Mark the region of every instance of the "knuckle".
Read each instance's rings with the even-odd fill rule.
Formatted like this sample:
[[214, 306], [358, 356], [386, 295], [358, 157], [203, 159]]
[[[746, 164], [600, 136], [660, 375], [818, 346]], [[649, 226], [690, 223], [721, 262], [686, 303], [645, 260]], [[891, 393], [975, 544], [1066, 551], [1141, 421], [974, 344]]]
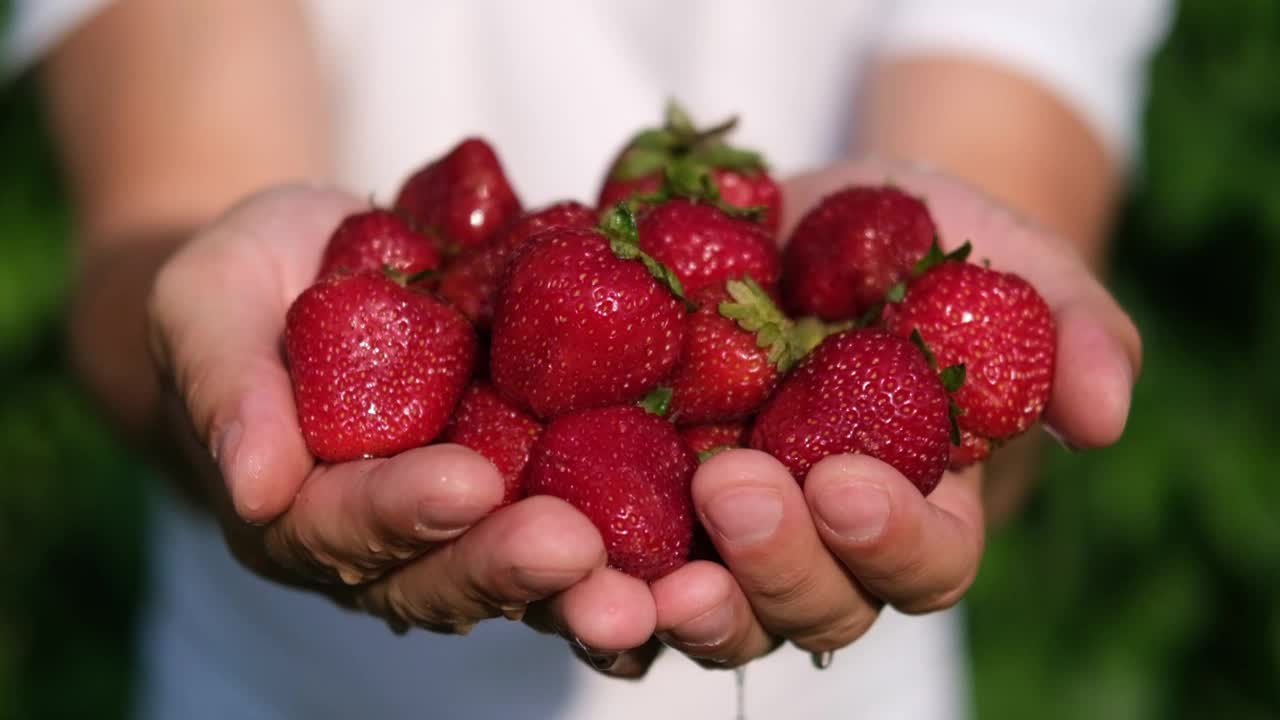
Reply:
[[776, 572], [753, 578], [747, 591], [753, 599], [753, 605], [762, 604], [772, 607], [783, 607], [795, 605], [808, 597], [817, 590], [818, 582], [808, 567], [802, 564], [780, 569]]
[[420, 627], [431, 632], [446, 634], [467, 634], [479, 618], [472, 617], [443, 602], [431, 593], [412, 592], [398, 576], [386, 583], [384, 607], [385, 619], [397, 623]]
[[868, 632], [878, 617], [878, 610], [869, 606], [835, 616], [811, 630], [791, 637], [791, 643], [806, 651], [818, 653], [841, 649], [853, 643]]
[[967, 573], [956, 581], [948, 584], [942, 588], [932, 591], [917, 599], [895, 605], [901, 612], [908, 614], [924, 614], [948, 609], [958, 604], [967, 593], [976, 577], [976, 570]]

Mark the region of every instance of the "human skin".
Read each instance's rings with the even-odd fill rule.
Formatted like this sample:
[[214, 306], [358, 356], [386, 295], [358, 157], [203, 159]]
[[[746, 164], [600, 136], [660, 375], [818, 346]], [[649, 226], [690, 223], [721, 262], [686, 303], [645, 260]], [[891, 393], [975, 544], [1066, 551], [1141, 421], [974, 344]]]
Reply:
[[[591, 652], [598, 670], [621, 677], [641, 675], [654, 655], [652, 636], [710, 666], [739, 666], [787, 641], [814, 652], [842, 648], [863, 635], [886, 603], [906, 612], [933, 612], [957, 603], [978, 573], [988, 505], [1008, 511], [1027, 484], [1026, 467], [984, 481], [979, 468], [948, 476], [926, 500], [890, 467], [866, 457], [836, 456], [816, 465], [802, 491], [777, 461], [749, 449], [722, 453], [698, 469], [693, 488], [695, 504], [726, 564], [692, 563], [651, 586], [607, 568], [599, 535], [580, 513], [552, 498], [532, 498], [491, 514], [503, 482], [486, 460], [458, 446], [423, 447], [392, 458], [322, 466], [309, 457], [298, 430], [288, 379], [277, 345], [285, 310], [313, 277], [328, 230], [362, 202], [323, 186], [332, 176], [331, 138], [321, 77], [298, 8], [289, 2], [125, 0], [107, 9], [60, 45], [43, 68], [51, 119], [74, 192], [80, 228], [76, 294], [70, 317], [71, 345], [82, 379], [123, 434], [154, 452], [193, 501], [216, 515], [235, 554], [251, 571], [384, 617], [394, 627], [456, 632], [497, 614], [524, 618], [538, 629], [563, 633]], [[1121, 436], [1141, 355], [1138, 333], [1095, 276], [1120, 177], [1116, 162], [1080, 118], [1032, 81], [989, 64], [939, 56], [897, 60], [871, 68], [847, 161], [786, 181], [787, 228], [822, 195], [849, 182], [894, 182], [926, 197], [947, 243], [973, 239], [979, 256], [1025, 276], [1047, 298], [1058, 323], [1060, 360], [1046, 419], [1057, 435], [1079, 448], [1107, 446]]]

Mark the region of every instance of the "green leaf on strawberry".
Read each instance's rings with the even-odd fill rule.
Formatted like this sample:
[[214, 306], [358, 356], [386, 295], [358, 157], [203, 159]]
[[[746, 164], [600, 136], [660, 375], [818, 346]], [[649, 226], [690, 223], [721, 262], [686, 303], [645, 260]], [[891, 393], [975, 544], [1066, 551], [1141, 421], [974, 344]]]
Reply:
[[603, 217], [600, 229], [609, 241], [611, 250], [616, 257], [625, 260], [639, 260], [651, 275], [671, 291], [674, 296], [684, 302], [687, 311], [693, 312], [697, 307], [687, 299], [680, 278], [669, 268], [640, 249], [634, 213], [627, 202], [622, 202]]

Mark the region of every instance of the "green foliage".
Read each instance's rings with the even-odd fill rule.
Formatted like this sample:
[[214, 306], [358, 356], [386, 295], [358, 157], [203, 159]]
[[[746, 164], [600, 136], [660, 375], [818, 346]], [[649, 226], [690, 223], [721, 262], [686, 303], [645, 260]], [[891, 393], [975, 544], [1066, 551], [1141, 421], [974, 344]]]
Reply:
[[1116, 234], [1113, 287], [1143, 332], [1145, 364], [1124, 441], [1107, 451], [1074, 454], [1058, 450], [1049, 456], [1043, 483], [1028, 512], [993, 536], [981, 576], [969, 600], [978, 708], [980, 718], [1259, 718], [1280, 716], [1280, 456], [1274, 405], [1280, 398], [1280, 384], [1270, 366], [1280, 339], [1280, 93], [1274, 92], [1274, 69], [1280, 61], [1280, 5], [1266, 0], [1216, 2], [1185, 2], [1172, 36], [1153, 67], [1144, 156], [1135, 191]]
[[[1267, 718], [1280, 716], [1280, 490], [1275, 409], [1280, 387], [1270, 361], [1280, 355], [1280, 98], [1273, 69], [1280, 66], [1280, 5], [1272, 0], [1185, 0], [1172, 38], [1154, 66], [1144, 154], [1134, 194], [1118, 227], [1113, 286], [1144, 332], [1145, 364], [1125, 439], [1112, 450], [1085, 453], [1049, 452], [1043, 480], [1025, 513], [991, 537], [981, 576], [968, 601], [978, 717], [1065, 719]], [[139, 466], [113, 442], [69, 379], [59, 330], [71, 266], [66, 239], [72, 229], [29, 81], [0, 92], [0, 365], [0, 456], [7, 472], [0, 497], [0, 718], [124, 717], [133, 678], [132, 642], [141, 591], [143, 500]]]
[[138, 469], [110, 437], [72, 383], [63, 358], [61, 319], [70, 269], [67, 239], [71, 227], [30, 81], [24, 81], [0, 95], [0, 277], [0, 455], [7, 475], [0, 485], [0, 565], [5, 571], [5, 582], [0, 584], [0, 718], [85, 717], [122, 717], [127, 707], [132, 677], [133, 618], [139, 601], [142, 564], [142, 495]]

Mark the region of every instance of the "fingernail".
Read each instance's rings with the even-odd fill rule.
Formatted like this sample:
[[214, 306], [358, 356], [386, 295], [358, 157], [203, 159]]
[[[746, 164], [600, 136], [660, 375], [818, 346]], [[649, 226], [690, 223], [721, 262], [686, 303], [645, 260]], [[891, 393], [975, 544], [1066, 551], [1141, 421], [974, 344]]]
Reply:
[[733, 632], [733, 608], [727, 603], [722, 603], [708, 611], [661, 634], [663, 641], [669, 644], [675, 643], [681, 646], [695, 648], [708, 648], [721, 646]]
[[224, 427], [212, 445], [211, 454], [218, 466], [220, 475], [229, 490], [235, 505], [242, 516], [251, 515], [246, 519], [251, 525], [262, 526], [264, 521], [252, 516], [264, 506], [260, 482], [261, 466], [241, 462], [240, 453], [243, 437], [243, 425], [238, 419], [230, 422]]
[[218, 464], [219, 470], [224, 479], [231, 479], [233, 462], [240, 442], [243, 430], [239, 420], [233, 420], [223, 428], [211, 447], [211, 454], [214, 461]]
[[1071, 453], [1077, 453], [1082, 450], [1068, 441], [1065, 436], [1056, 429], [1046, 423], [1042, 423], [1043, 430], [1063, 449]]
[[726, 491], [712, 499], [705, 510], [706, 518], [711, 530], [729, 543], [740, 546], [747, 546], [766, 540], [774, 534], [782, 518], [783, 506], [780, 494], [772, 489], [748, 487]]
[[433, 535], [464, 530], [482, 518], [491, 509], [486, 506], [452, 503], [435, 499], [423, 499], [418, 504], [417, 522], [415, 532]]
[[828, 486], [818, 492], [814, 502], [814, 511], [818, 518], [833, 533], [849, 541], [860, 543], [875, 539], [882, 533], [891, 511], [887, 492], [879, 484], [863, 481], [853, 481]]
[[500, 607], [501, 614], [508, 620], [513, 621], [519, 621], [523, 619], [527, 611], [527, 604], [515, 604], [513, 605], [504, 605]]
[[590, 648], [575, 636], [572, 641], [591, 665], [595, 669], [599, 671], [607, 671], [611, 669], [616, 665], [621, 653], [615, 652], [608, 652], [598, 651]]

